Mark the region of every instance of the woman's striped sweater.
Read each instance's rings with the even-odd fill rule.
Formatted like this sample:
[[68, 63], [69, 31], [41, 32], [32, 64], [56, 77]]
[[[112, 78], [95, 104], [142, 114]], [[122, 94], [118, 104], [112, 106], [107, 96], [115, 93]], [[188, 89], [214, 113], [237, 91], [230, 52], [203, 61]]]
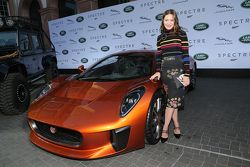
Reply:
[[186, 33], [186, 32], [181, 30], [178, 34], [177, 34], [170, 32], [163, 33], [157, 37], [157, 45], [156, 64], [156, 71], [160, 72], [161, 68], [161, 65], [163, 57], [174, 56], [182, 56], [184, 73], [185, 76], [189, 76], [190, 72], [189, 65], [190, 61], [189, 60], [189, 50], [188, 39]]

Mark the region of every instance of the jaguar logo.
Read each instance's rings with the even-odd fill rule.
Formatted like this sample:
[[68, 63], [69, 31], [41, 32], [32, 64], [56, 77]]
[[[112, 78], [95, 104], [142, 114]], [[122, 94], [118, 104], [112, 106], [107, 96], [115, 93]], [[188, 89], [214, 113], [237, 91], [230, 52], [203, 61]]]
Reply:
[[250, 34], [242, 36], [239, 38], [239, 40], [240, 42], [245, 43], [250, 43]]
[[57, 130], [56, 128], [51, 126], [50, 128], [50, 132], [53, 134], [54, 134], [58, 131]]
[[200, 53], [196, 54], [193, 56], [195, 60], [201, 61], [204, 60], [208, 59], [209, 56], [207, 54], [203, 53]]
[[82, 58], [81, 61], [83, 63], [87, 63], [88, 61], [88, 59], [86, 58]]
[[193, 26], [194, 30], [201, 31], [205, 30], [209, 28], [209, 24], [205, 23], [199, 23], [195, 25], [194, 24], [194, 28]]
[[107, 46], [102, 46], [101, 49], [103, 52], [107, 52], [110, 48]]
[[66, 49], [62, 51], [62, 54], [66, 55], [67, 53], [68, 55], [68, 49], [67, 51]]
[[161, 21], [162, 21], [163, 13], [156, 15], [155, 18], [156, 20]]
[[61, 32], [60, 30], [60, 35], [62, 36], [66, 35], [66, 31], [62, 30]]
[[129, 38], [131, 38], [135, 36], [136, 36], [136, 32], [132, 31], [130, 31], [126, 33], [125, 36]]
[[241, 3], [241, 7], [246, 8], [250, 8], [250, 0], [245, 0], [245, 1]]
[[133, 11], [134, 10], [134, 6], [128, 6], [124, 8], [124, 12], [128, 13]]
[[104, 29], [108, 27], [108, 24], [107, 23], [103, 23], [99, 25], [100, 30], [101, 29]]
[[82, 38], [84, 37], [78, 39], [80, 40], [77, 40], [81, 43], [82, 43], [86, 42], [86, 38]]
[[76, 18], [77, 23], [78, 22], [82, 22], [84, 19], [84, 17], [80, 16]]

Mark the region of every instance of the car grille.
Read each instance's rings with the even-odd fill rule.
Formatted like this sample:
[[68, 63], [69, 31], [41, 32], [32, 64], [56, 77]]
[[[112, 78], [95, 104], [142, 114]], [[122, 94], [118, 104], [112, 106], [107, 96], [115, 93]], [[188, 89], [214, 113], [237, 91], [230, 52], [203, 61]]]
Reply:
[[63, 128], [52, 126], [48, 124], [43, 123], [36, 121], [34, 121], [35, 125], [35, 128], [33, 128], [39, 135], [57, 144], [63, 145], [71, 147], [78, 147], [81, 145], [82, 141], [82, 137], [80, 133], [79, 132]]

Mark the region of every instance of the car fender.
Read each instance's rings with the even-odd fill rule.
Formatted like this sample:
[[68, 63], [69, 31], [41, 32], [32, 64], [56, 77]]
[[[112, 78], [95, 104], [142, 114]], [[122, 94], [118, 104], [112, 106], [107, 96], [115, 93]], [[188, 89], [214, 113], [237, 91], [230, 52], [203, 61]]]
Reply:
[[9, 67], [9, 66], [4, 63], [1, 63], [0, 66], [0, 81], [2, 82], [6, 77], [8, 73]]
[[8, 73], [13, 72], [19, 72], [23, 74], [25, 76], [27, 76], [27, 73], [25, 69], [24, 65], [16, 61], [10, 61], [12, 62], [8, 62], [0, 63], [0, 80], [1, 82], [5, 80], [8, 74]]

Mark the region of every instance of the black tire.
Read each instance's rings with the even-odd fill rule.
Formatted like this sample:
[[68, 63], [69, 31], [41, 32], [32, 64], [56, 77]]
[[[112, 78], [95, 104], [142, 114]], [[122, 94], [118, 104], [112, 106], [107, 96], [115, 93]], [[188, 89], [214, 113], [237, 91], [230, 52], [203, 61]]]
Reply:
[[158, 90], [154, 95], [151, 101], [148, 113], [147, 114], [145, 130], [145, 142], [148, 144], [153, 145], [158, 143], [160, 139], [162, 128], [164, 124], [164, 120], [165, 100], [165, 96], [163, 92], [164, 91]]
[[51, 81], [51, 80], [59, 75], [59, 72], [56, 62], [55, 62], [51, 60], [51, 61], [45, 68], [45, 75], [46, 73], [45, 81], [47, 82]]
[[195, 89], [196, 85], [196, 64], [192, 70], [192, 72], [190, 76], [190, 85], [188, 87], [189, 92], [190, 91]]
[[24, 113], [28, 109], [30, 102], [30, 93], [28, 88], [28, 84], [26, 78], [20, 73], [9, 73], [5, 81], [3, 81], [0, 85], [0, 108], [1, 112], [7, 115], [11, 115]]

